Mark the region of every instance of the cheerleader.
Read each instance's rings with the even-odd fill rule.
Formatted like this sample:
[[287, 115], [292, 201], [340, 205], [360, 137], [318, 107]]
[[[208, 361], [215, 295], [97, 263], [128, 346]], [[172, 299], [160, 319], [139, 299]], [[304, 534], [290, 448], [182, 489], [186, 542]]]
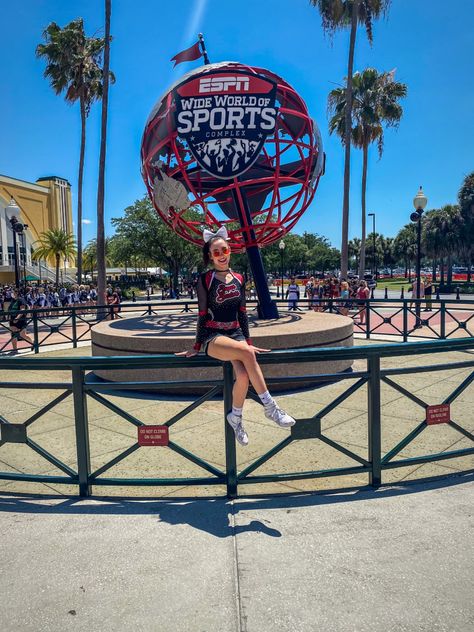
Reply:
[[284, 429], [295, 425], [295, 420], [279, 407], [269, 392], [256, 357], [260, 353], [270, 350], [253, 346], [250, 337], [248, 320], [245, 303], [245, 284], [242, 276], [232, 271], [229, 266], [231, 250], [227, 242], [228, 236], [226, 228], [222, 226], [216, 234], [204, 229], [203, 259], [206, 266], [211, 265], [211, 269], [200, 276], [197, 288], [199, 311], [196, 339], [193, 349], [175, 354], [179, 356], [192, 357], [202, 350], [209, 356], [222, 361], [230, 361], [234, 367], [235, 379], [233, 390], [232, 409], [227, 415], [227, 420], [233, 429], [237, 440], [243, 446], [248, 445], [248, 436], [242, 423], [242, 412], [250, 380], [264, 407], [265, 416]]

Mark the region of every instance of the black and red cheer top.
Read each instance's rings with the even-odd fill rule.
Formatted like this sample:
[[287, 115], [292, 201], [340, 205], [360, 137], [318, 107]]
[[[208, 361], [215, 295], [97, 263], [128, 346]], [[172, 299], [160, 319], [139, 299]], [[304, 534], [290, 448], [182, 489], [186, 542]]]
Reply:
[[217, 280], [214, 269], [200, 275], [197, 288], [199, 312], [197, 327], [196, 340], [194, 350], [200, 350], [202, 344], [209, 338], [218, 334], [230, 335], [240, 329], [248, 344], [252, 345], [249, 333], [249, 325], [245, 300], [245, 285], [243, 276], [230, 270], [233, 279], [228, 283]]

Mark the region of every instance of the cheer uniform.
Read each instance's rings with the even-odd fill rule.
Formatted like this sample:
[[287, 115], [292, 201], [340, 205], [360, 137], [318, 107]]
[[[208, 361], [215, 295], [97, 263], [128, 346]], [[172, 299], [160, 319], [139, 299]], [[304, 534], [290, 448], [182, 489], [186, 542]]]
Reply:
[[239, 341], [246, 341], [248, 345], [252, 344], [249, 333], [249, 325], [245, 302], [245, 285], [242, 275], [231, 271], [232, 279], [228, 282], [221, 281], [216, 278], [216, 272], [212, 270], [201, 274], [197, 289], [199, 312], [197, 327], [196, 340], [194, 347], [196, 351], [202, 350], [206, 352], [210, 342], [220, 335], [226, 336]]

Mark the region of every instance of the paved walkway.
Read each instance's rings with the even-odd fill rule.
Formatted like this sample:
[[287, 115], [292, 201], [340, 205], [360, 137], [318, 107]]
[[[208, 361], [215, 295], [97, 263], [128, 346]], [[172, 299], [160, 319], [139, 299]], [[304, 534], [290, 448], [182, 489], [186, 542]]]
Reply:
[[124, 499], [107, 501], [9, 496], [0, 497], [0, 566], [2, 570], [0, 617], [2, 632], [190, 632], [374, 632], [471, 632], [474, 628], [474, 548], [473, 531], [474, 475], [462, 475], [429, 484], [404, 484], [377, 490], [356, 490], [320, 495], [303, 495], [228, 501], [221, 499], [142, 500]]

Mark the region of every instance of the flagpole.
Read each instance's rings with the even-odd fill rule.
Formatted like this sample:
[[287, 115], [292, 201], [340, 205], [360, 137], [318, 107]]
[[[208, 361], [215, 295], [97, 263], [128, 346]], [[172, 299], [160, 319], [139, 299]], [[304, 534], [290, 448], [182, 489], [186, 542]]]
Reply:
[[204, 58], [204, 61], [206, 65], [210, 64], [210, 62], [207, 53], [204, 41], [203, 33], [199, 33], [198, 36], [202, 53]]

